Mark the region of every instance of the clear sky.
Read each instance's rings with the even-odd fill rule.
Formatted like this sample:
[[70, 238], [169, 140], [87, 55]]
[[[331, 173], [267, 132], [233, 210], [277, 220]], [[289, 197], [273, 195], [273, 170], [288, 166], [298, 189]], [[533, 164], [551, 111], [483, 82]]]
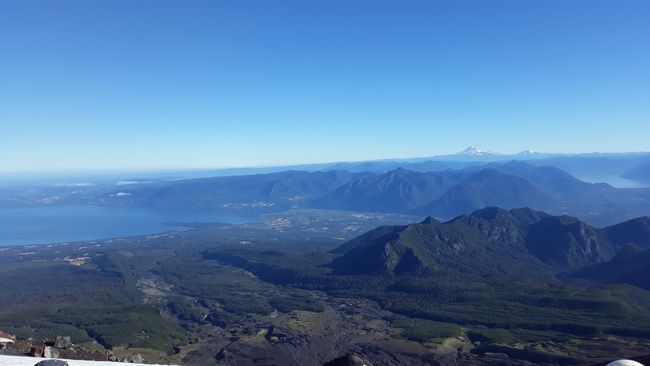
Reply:
[[650, 0], [525, 0], [499, 1], [263, 0], [200, 1], [184, 0], [0, 0], [0, 171], [224, 167], [422, 156], [455, 152], [471, 145], [504, 153], [526, 149], [553, 152], [650, 150]]

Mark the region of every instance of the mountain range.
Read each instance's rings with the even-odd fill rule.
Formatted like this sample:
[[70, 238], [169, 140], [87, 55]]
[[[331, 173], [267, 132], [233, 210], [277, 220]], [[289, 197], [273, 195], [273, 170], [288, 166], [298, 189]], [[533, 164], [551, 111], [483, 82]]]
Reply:
[[565, 171], [553, 166], [540, 166], [520, 161], [510, 161], [470, 165], [462, 168], [431, 171], [418, 171], [399, 167], [384, 173], [368, 172], [352, 172], [343, 170], [287, 171], [273, 173], [152, 182], [147, 184], [118, 185], [102, 191], [98, 187], [93, 189], [67, 188], [71, 193], [62, 196], [55, 204], [93, 204], [124, 207], [145, 207], [159, 210], [204, 211], [227, 209], [260, 210], [264, 212], [278, 212], [292, 208], [312, 208], [372, 212], [400, 213], [421, 216], [431, 216], [444, 220], [488, 206], [507, 208], [529, 207], [551, 213], [572, 215], [595, 225], [607, 225], [650, 213], [650, 188], [616, 188], [606, 183], [590, 183], [579, 180]]
[[194, 179], [159, 183], [151, 185], [140, 185], [132, 188], [126, 187], [103, 194], [98, 200], [99, 204], [119, 206], [138, 206], [156, 209], [188, 211], [201, 210], [207, 211], [223, 208], [272, 208], [276, 210], [285, 210], [304, 201], [320, 197], [346, 183], [369, 174], [367, 173], [351, 173], [344, 170], [310, 172], [304, 171], [288, 171], [275, 173]]
[[518, 161], [504, 163], [491, 163], [479, 166], [439, 172], [416, 172], [400, 168], [383, 174], [366, 176], [350, 181], [325, 196], [310, 203], [315, 207], [362, 211], [379, 211], [404, 213], [448, 219], [458, 215], [488, 206], [496, 206], [504, 208], [530, 207], [556, 214], [571, 214], [598, 225], [609, 224], [642, 215], [650, 214], [650, 190], [616, 188], [604, 183], [586, 183], [560, 169], [550, 166], [537, 166]]
[[[558, 153], [543, 153], [528, 149], [514, 154], [506, 154], [483, 150], [471, 145], [462, 151], [452, 154], [404, 159], [390, 159], [356, 162], [344, 162], [327, 165], [315, 165], [313, 169], [338, 169], [354, 171], [363, 171], [384, 172], [400, 167], [411, 170], [435, 170], [428, 167], [433, 167], [437, 170], [442, 170], [446, 168], [457, 169], [489, 163], [503, 163], [514, 160], [523, 161], [535, 166], [554, 166], [582, 179], [593, 181], [615, 177], [625, 177], [629, 170], [639, 167], [648, 175], [648, 167], [642, 165], [650, 161], [650, 153], [646, 152], [612, 153], [582, 153], [578, 154]], [[303, 166], [299, 169], [310, 169], [310, 166]], [[631, 180], [637, 180], [630, 175]]]
[[[504, 155], [483, 151], [473, 147], [451, 157], [438, 156], [431, 159], [390, 160], [322, 165], [313, 171], [306, 165], [303, 170], [291, 170], [258, 174], [218, 176], [208, 178], [147, 180], [134, 177], [116, 182], [61, 184], [46, 187], [30, 186], [28, 190], [5, 187], [0, 190], [0, 207], [28, 207], [42, 205], [68, 205], [89, 204], [124, 207], [144, 207], [158, 210], [193, 211], [232, 210], [255, 210], [251, 214], [282, 211], [293, 208], [313, 208], [370, 212], [383, 212], [435, 217], [443, 221], [488, 206], [496, 206], [504, 208], [529, 207], [558, 215], [573, 215], [594, 225], [608, 225], [650, 213], [650, 188], [618, 188], [606, 183], [592, 183], [576, 178], [572, 171], [594, 175], [617, 175], [622, 180], [634, 178], [640, 183], [649, 171], [650, 154], [614, 154], [550, 155], [527, 151], [514, 155]], [[251, 173], [244, 169], [231, 174]]]
[[[465, 275], [472, 274], [482, 276], [500, 274], [523, 277], [539, 277], [586, 268], [593, 265], [612, 266], [623, 259], [618, 257], [626, 254], [620, 251], [630, 245], [645, 251], [650, 250], [650, 218], [644, 217], [600, 229], [593, 227], [575, 218], [567, 216], [554, 216], [527, 208], [508, 210], [489, 206], [443, 223], [430, 217], [421, 222], [402, 226], [380, 227], [345, 243], [332, 252], [340, 255], [328, 265], [336, 274], [359, 275], [387, 275], [392, 276], [406, 274], [433, 275], [450, 272]], [[628, 227], [635, 227], [636, 231], [627, 231]], [[585, 277], [590, 272], [583, 272], [581, 276]]]

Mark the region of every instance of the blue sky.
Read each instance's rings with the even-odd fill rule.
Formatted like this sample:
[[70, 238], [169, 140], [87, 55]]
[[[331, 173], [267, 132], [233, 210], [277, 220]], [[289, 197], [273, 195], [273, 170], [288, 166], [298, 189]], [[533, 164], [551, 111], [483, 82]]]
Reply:
[[140, 169], [246, 166], [420, 156], [454, 152], [471, 145], [506, 153], [528, 148], [552, 152], [650, 150], [650, 2], [644, 0], [472, 1], [388, 1], [368, 0], [278, 1], [58, 0], [0, 0], [0, 171]]

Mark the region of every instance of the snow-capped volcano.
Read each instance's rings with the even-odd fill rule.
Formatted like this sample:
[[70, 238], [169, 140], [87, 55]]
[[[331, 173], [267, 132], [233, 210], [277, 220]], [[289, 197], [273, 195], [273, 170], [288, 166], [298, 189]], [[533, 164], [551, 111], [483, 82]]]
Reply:
[[471, 146], [458, 153], [458, 155], [475, 156], [477, 156], [498, 155], [497, 153], [490, 151], [485, 151], [481, 150], [474, 146]]

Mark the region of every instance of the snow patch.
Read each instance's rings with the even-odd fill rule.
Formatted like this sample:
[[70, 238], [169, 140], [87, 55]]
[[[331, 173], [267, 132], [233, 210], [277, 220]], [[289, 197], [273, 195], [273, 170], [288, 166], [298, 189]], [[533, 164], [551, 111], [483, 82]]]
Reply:
[[497, 153], [490, 151], [485, 151], [481, 150], [474, 146], [471, 146], [458, 153], [458, 155], [477, 156], [497, 155]]

